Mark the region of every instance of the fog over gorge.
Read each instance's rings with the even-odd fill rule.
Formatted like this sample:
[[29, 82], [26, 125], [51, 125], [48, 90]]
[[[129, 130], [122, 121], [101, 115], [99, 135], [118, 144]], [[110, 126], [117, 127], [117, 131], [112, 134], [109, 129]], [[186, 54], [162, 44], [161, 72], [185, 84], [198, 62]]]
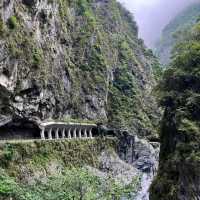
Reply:
[[139, 31], [140, 37], [144, 39], [146, 44], [150, 47], [153, 47], [154, 44], [159, 37], [161, 32], [165, 25], [167, 25], [172, 18], [183, 9], [190, 4], [194, 2], [198, 2], [198, 0], [167, 0], [169, 1], [161, 0], [117, 0], [120, 2], [131, 12], [133, 13], [137, 22], [139, 26]]

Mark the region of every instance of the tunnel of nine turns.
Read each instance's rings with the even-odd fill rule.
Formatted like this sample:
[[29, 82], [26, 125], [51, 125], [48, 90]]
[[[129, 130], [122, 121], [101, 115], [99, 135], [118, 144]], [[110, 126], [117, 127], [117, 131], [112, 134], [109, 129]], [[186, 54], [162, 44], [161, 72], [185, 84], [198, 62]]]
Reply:
[[82, 139], [86, 138], [91, 139], [95, 137], [102, 136], [104, 136], [103, 135], [100, 129], [96, 124], [79, 123], [75, 123], [53, 122], [47, 122], [39, 123], [39, 124], [28, 121], [11, 121], [6, 124], [0, 126], [0, 140], [19, 140], [40, 139], [44, 140], [61, 139], [74, 139], [78, 138]]

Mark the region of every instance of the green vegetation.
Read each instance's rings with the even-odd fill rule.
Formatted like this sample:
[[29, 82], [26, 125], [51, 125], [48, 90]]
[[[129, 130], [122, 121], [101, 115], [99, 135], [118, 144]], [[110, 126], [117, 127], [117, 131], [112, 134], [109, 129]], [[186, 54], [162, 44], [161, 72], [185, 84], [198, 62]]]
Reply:
[[[110, 113], [109, 119], [109, 123], [119, 128], [123, 128], [130, 127], [133, 131], [137, 127], [142, 127], [141, 132], [145, 133], [147, 129], [152, 135], [155, 131], [156, 133], [153, 120], [154, 116], [148, 115], [149, 111], [148, 107], [142, 103], [142, 93], [138, 84], [138, 80], [136, 78], [135, 74], [130, 71], [130, 65], [140, 66], [141, 64], [138, 59], [133, 50], [135, 45], [132, 40], [128, 40], [121, 36], [118, 36], [117, 41], [118, 42], [114, 41], [117, 45], [119, 56], [119, 60], [120, 64], [115, 70], [115, 79], [110, 87], [109, 104], [109, 108], [108, 112]], [[152, 70], [155, 69], [157, 70], [157, 75], [155, 72], [155, 76], [159, 79], [160, 75], [158, 71], [160, 69], [158, 62], [154, 56], [150, 54], [146, 56], [150, 59], [155, 58], [152, 65]]]
[[41, 63], [43, 59], [43, 57], [42, 53], [43, 53], [41, 49], [33, 49], [32, 55], [33, 54], [32, 56], [33, 58], [32, 64], [33, 62], [33, 66], [39, 66]]
[[16, 29], [17, 28], [19, 24], [17, 19], [16, 16], [11, 16], [8, 20], [8, 27], [11, 29]]
[[86, 17], [88, 24], [86, 25], [93, 27], [96, 25], [96, 20], [94, 14], [90, 5], [91, 4], [91, 0], [78, 0], [77, 3], [77, 5], [79, 9], [79, 15]]
[[4, 23], [2, 19], [0, 17], [0, 36], [2, 36], [4, 32]]
[[6, 199], [23, 200], [61, 200], [65, 199], [70, 200], [78, 199], [89, 200], [111, 200], [114, 198], [118, 200], [123, 196], [128, 199], [132, 199], [139, 183], [139, 177], [137, 177], [129, 184], [125, 186], [118, 181], [113, 179], [111, 175], [103, 176], [98, 176], [84, 166], [100, 168], [98, 158], [103, 150], [114, 152], [117, 144], [117, 141], [113, 139], [97, 139], [93, 140], [72, 140], [68, 141], [64, 140], [58, 141], [42, 141], [22, 143], [15, 143], [1, 144], [0, 149], [0, 198]]
[[[19, 24], [16, 17], [12, 16], [8, 22], [14, 25], [11, 25], [15, 31], [5, 30], [5, 35], [8, 37], [5, 37], [6, 46], [12, 60], [20, 60], [21, 64], [19, 71], [18, 83], [28, 74], [30, 74], [32, 79], [37, 78], [38, 82], [44, 83], [45, 79], [39, 76], [43, 75], [43, 70], [45, 70], [45, 72], [44, 76], [46, 76], [46, 70], [42, 67], [44, 67], [44, 56], [43, 49], [40, 47], [38, 45], [35, 41], [32, 35], [33, 33], [25, 29], [23, 24]], [[17, 88], [16, 86], [16, 90], [20, 90], [21, 88], [20, 84], [19, 83]]]
[[[152, 88], [151, 81], [154, 82], [151, 66], [159, 66], [151, 51], [146, 51], [142, 40], [138, 39], [138, 28], [131, 14], [124, 9], [117, 1], [113, 0], [101, 2], [90, 0], [47, 0], [48, 7], [53, 9], [44, 10], [40, 7], [34, 6], [34, 1], [23, 0], [20, 4], [15, 3], [13, 10], [14, 15], [8, 20], [7, 27], [2, 28], [6, 36], [3, 40], [3, 49], [9, 57], [6, 61], [6, 66], [9, 74], [16, 74], [14, 92], [5, 97], [3, 108], [0, 107], [0, 114], [4, 114], [5, 108], [12, 109], [10, 115], [34, 119], [46, 119], [50, 117], [55, 120], [82, 122], [102, 122], [116, 128], [131, 129], [139, 134], [146, 136], [156, 132], [154, 120], [156, 113], [152, 105], [155, 105], [154, 99], [150, 99], [146, 94]], [[138, 181], [138, 177], [130, 185], [125, 186], [110, 177], [99, 178], [91, 173], [85, 166], [101, 169], [99, 157], [103, 151], [115, 152], [117, 140], [109, 139], [95, 139], [93, 140], [49, 141], [0, 144], [0, 193], [3, 199], [23, 200], [60, 199], [113, 200], [119, 200], [122, 195], [132, 200]], [[21, 111], [21, 102], [16, 102], [15, 97], [19, 95], [23, 100], [23, 108]], [[10, 99], [9, 105], [6, 100]], [[68, 120], [65, 116], [70, 116]]]
[[133, 194], [136, 190], [138, 180], [133, 180], [133, 183], [125, 187], [111, 178], [101, 178], [91, 174], [87, 169], [83, 168], [73, 168], [71, 169], [65, 169], [61, 175], [56, 176], [52, 176], [46, 179], [45, 182], [39, 181], [36, 184], [28, 186], [26, 185], [17, 183], [14, 178], [9, 177], [4, 171], [1, 171], [0, 180], [0, 193], [1, 197], [7, 198], [11, 198], [17, 200], [63, 200], [63, 199], [70, 200], [78, 199], [87, 200], [112, 200], [114, 199], [119, 200], [123, 196], [128, 199], [132, 198], [131, 192]]
[[[23, 111], [36, 117], [47, 119], [50, 115], [53, 119], [60, 120], [64, 119], [67, 112], [74, 121], [82, 121], [86, 120], [98, 122], [108, 123], [114, 127], [130, 129], [133, 128], [139, 132], [151, 134], [156, 132], [156, 128], [155, 117], [157, 114], [148, 101], [155, 104], [155, 101], [146, 97], [146, 92], [152, 88], [151, 79], [154, 83], [153, 70], [155, 77], [159, 76], [159, 63], [153, 55], [151, 51], [146, 50], [142, 40], [138, 39], [138, 28], [131, 14], [127, 11], [118, 3], [114, 0], [95, 6], [98, 2], [91, 0], [61, 0], [57, 1], [53, 0], [48, 0], [48, 4], [57, 4], [58, 8], [58, 16], [54, 16], [56, 13], [46, 13], [41, 9], [35, 17], [35, 7], [30, 6], [26, 7], [28, 1], [23, 1], [25, 4], [19, 4], [15, 5], [15, 14], [12, 18], [14, 31], [7, 29], [6, 33], [4, 51], [9, 52], [10, 62], [15, 63], [19, 63], [20, 67], [17, 68], [17, 84], [14, 93], [22, 95], [26, 81], [35, 86], [37, 91], [44, 91], [48, 93], [41, 102], [38, 101], [31, 112]], [[28, 25], [21, 16], [21, 12], [33, 19]], [[28, 94], [28, 101], [37, 98], [35, 93]], [[8, 73], [12, 73], [13, 68], [11, 66]], [[45, 14], [45, 22], [41, 19]]]
[[50, 141], [38, 142], [30, 143], [32, 142], [24, 143], [8, 144], [4, 145], [1, 149], [2, 151], [0, 155], [1, 166], [7, 166], [8, 170], [12, 170], [16, 173], [20, 170], [16, 165], [16, 168], [12, 166], [13, 164], [18, 165], [22, 164], [21, 159], [23, 160], [23, 157], [27, 157], [26, 164], [32, 164], [40, 166], [40, 165], [44, 166], [45, 162], [49, 162], [53, 159], [58, 160], [59, 157], [59, 162], [67, 164], [67, 166], [83, 166], [83, 164], [87, 164], [91, 166], [98, 167], [98, 160], [97, 158], [101, 151], [101, 149], [107, 147], [109, 150], [109, 147], [114, 148], [115, 141], [111, 140], [101, 140], [101, 142], [98, 142], [98, 138], [97, 140], [77, 140], [67, 141], [63, 140], [59, 141]]
[[185, 199], [193, 200], [199, 197], [200, 191], [198, 186], [200, 182], [200, 122], [199, 124], [200, 116], [200, 72], [200, 36], [199, 22], [193, 28], [189, 34], [185, 36], [185, 40], [177, 45], [173, 52], [173, 56], [172, 67], [165, 72], [163, 78], [160, 82], [159, 87], [159, 96], [161, 104], [165, 110], [163, 119], [161, 123], [161, 128], [160, 132], [161, 144], [160, 165], [158, 175], [151, 188], [151, 200], [169, 200], [171, 199], [176, 200], [181, 199], [183, 194]]
[[138, 91], [135, 87], [134, 77], [124, 68], [125, 69], [118, 69], [118, 75], [117, 75], [112, 87], [111, 88], [110, 93], [111, 91], [110, 99], [109, 99], [112, 111], [110, 112], [111, 114], [110, 119], [111, 119], [110, 123], [113, 124], [111, 123], [124, 127], [122, 128], [129, 126], [129, 128], [132, 124], [132, 121], [135, 116], [136, 118], [137, 108], [138, 104], [139, 106], [139, 102], [137, 100]]

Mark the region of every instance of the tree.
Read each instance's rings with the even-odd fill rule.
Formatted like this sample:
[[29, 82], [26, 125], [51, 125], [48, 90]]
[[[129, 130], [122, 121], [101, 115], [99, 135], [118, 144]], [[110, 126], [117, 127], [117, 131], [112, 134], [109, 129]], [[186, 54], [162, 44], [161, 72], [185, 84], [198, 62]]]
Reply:
[[161, 106], [164, 108], [164, 115], [161, 124], [160, 136], [161, 142], [160, 163], [158, 175], [151, 187], [150, 200], [176, 200], [183, 199], [192, 200], [200, 198], [200, 128], [200, 49], [200, 33], [199, 22], [193, 29], [184, 41], [176, 45], [176, 46], [173, 52], [173, 58], [170, 69], [166, 70], [162, 80], [159, 85], [159, 93]]

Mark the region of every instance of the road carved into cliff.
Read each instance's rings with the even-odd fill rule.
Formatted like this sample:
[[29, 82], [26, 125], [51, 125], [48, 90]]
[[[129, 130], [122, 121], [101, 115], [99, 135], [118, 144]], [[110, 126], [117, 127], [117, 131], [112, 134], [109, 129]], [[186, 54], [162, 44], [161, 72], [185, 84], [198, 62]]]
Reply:
[[76, 123], [72, 123], [54, 122], [44, 122], [46, 123], [42, 123], [39, 125], [41, 132], [40, 130], [40, 135], [42, 140], [49, 139], [62, 139], [69, 138], [67, 139], [76, 138], [91, 138], [91, 140], [94, 136], [98, 135], [98, 131], [97, 126], [96, 124]]

